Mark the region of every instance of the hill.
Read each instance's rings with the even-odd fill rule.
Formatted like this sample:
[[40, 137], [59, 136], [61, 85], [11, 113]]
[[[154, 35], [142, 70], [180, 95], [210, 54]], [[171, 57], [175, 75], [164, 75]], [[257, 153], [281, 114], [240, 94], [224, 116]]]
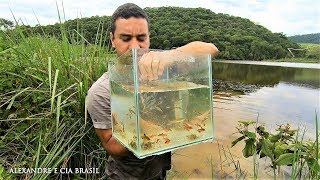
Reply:
[[311, 34], [297, 35], [288, 37], [288, 39], [294, 42], [299, 43], [305, 43], [320, 44], [320, 33], [313, 33], [315, 34]]
[[[200, 8], [163, 7], [162, 7], [157, 8], [144, 8], [149, 16], [151, 25], [150, 29], [151, 35], [151, 48], [158, 49], [169, 49], [180, 46], [192, 41], [200, 41], [211, 42], [217, 45], [221, 53], [215, 58], [224, 59], [251, 60], [274, 59], [289, 57], [291, 56], [286, 48], [302, 48], [297, 44], [288, 40], [286, 36], [281, 33], [274, 33], [262, 26], [243, 18], [220, 13], [215, 13], [208, 9]], [[78, 32], [85, 38], [88, 43], [93, 43], [101, 37], [96, 38], [97, 32], [101, 33], [106, 36], [102, 38], [105, 44], [108, 44], [109, 34], [107, 31], [109, 26], [110, 20], [109, 16], [95, 16], [88, 18], [77, 19], [66, 21], [64, 24], [69, 31], [69, 36], [71, 40]], [[61, 36], [59, 24], [45, 26], [39, 26], [31, 28], [31, 32], [48, 35]], [[304, 52], [299, 52], [301, 57]], [[294, 56], [299, 57], [298, 53]]]
[[190, 41], [199, 40], [215, 43], [221, 52], [217, 57], [223, 59], [255, 60], [268, 59], [276, 59], [289, 56], [287, 48], [298, 48], [298, 45], [289, 41], [286, 36], [281, 33], [273, 33], [265, 27], [256, 24], [247, 19], [242, 18], [220, 13], [215, 13], [210, 10], [202, 8], [161, 7], [159, 8], [145, 8], [151, 20], [151, 40], [153, 48], [158, 48], [165, 49], [180, 46]]

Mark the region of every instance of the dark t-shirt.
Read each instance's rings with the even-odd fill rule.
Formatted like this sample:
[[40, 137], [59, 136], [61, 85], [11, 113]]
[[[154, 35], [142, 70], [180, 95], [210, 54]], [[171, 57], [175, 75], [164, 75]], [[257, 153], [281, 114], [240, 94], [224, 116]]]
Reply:
[[[160, 155], [147, 157], [142, 159], [140, 159], [133, 155], [132, 153], [128, 156], [120, 158], [115, 158], [109, 155], [106, 171], [109, 179], [161, 179], [163, 171], [171, 169], [171, 152]], [[109, 74], [106, 72], [95, 82], [89, 90], [86, 100], [87, 109], [93, 122], [94, 127], [97, 129], [112, 129], [111, 120], [110, 93], [109, 87]]]

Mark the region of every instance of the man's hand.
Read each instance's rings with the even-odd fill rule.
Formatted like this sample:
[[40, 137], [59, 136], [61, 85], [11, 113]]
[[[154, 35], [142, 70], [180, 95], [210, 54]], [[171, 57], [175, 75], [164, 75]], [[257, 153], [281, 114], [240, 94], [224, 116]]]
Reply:
[[145, 80], [155, 80], [162, 76], [164, 69], [172, 62], [173, 62], [172, 58], [170, 57], [170, 53], [167, 52], [169, 51], [158, 52], [160, 51], [150, 51], [150, 52], [143, 55], [138, 63], [139, 70], [140, 74], [140, 79]]

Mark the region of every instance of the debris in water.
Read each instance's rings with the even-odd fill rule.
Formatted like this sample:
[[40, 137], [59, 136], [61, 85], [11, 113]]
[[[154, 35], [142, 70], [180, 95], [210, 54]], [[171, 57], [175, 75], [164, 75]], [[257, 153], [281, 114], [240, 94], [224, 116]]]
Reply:
[[195, 134], [189, 134], [191, 135], [187, 135], [187, 138], [190, 140], [194, 140], [198, 138], [199, 137]]

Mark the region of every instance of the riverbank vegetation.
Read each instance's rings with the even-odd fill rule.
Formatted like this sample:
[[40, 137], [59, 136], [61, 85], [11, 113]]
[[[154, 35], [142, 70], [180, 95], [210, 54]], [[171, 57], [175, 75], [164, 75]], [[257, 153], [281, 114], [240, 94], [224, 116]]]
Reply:
[[262, 61], [277, 62], [284, 62], [299, 63], [320, 63], [320, 57], [319, 59], [303, 58], [283, 58], [279, 59], [267, 59]]
[[[110, 53], [103, 42], [105, 30], [100, 26], [95, 36], [94, 44], [88, 44], [82, 36], [76, 33], [72, 34], [65, 30], [64, 24], [60, 24], [60, 38], [53, 37], [45, 33], [41, 35], [35, 34], [26, 34], [24, 27], [16, 26], [13, 32], [1, 31], [1, 42], [6, 48], [0, 52], [0, 158], [0, 177], [7, 179], [28, 179], [73, 178], [77, 179], [81, 178], [94, 179], [104, 175], [106, 154], [101, 147], [93, 129], [91, 120], [86, 119], [85, 108], [85, 98], [90, 85], [107, 70], [107, 61], [110, 57]], [[18, 174], [7, 173], [13, 168], [72, 168], [79, 167], [83, 168], [97, 167], [102, 174], [64, 174], [60, 173]]]
[[243, 155], [246, 158], [254, 156], [254, 179], [258, 179], [258, 172], [255, 171], [259, 163], [258, 158], [264, 158], [266, 163], [270, 163], [269, 167], [273, 169], [273, 179], [285, 179], [289, 178], [294, 179], [319, 179], [320, 166], [319, 161], [319, 154], [320, 156], [318, 136], [319, 138], [318, 123], [318, 119], [316, 114], [315, 121], [316, 126], [315, 139], [313, 140], [304, 140], [304, 133], [302, 129], [292, 129], [290, 124], [282, 125], [275, 129], [275, 133], [267, 131], [264, 125], [259, 125], [254, 121], [239, 121], [239, 125], [237, 129], [240, 136], [232, 142], [232, 147], [243, 141], [245, 145], [242, 151]]

